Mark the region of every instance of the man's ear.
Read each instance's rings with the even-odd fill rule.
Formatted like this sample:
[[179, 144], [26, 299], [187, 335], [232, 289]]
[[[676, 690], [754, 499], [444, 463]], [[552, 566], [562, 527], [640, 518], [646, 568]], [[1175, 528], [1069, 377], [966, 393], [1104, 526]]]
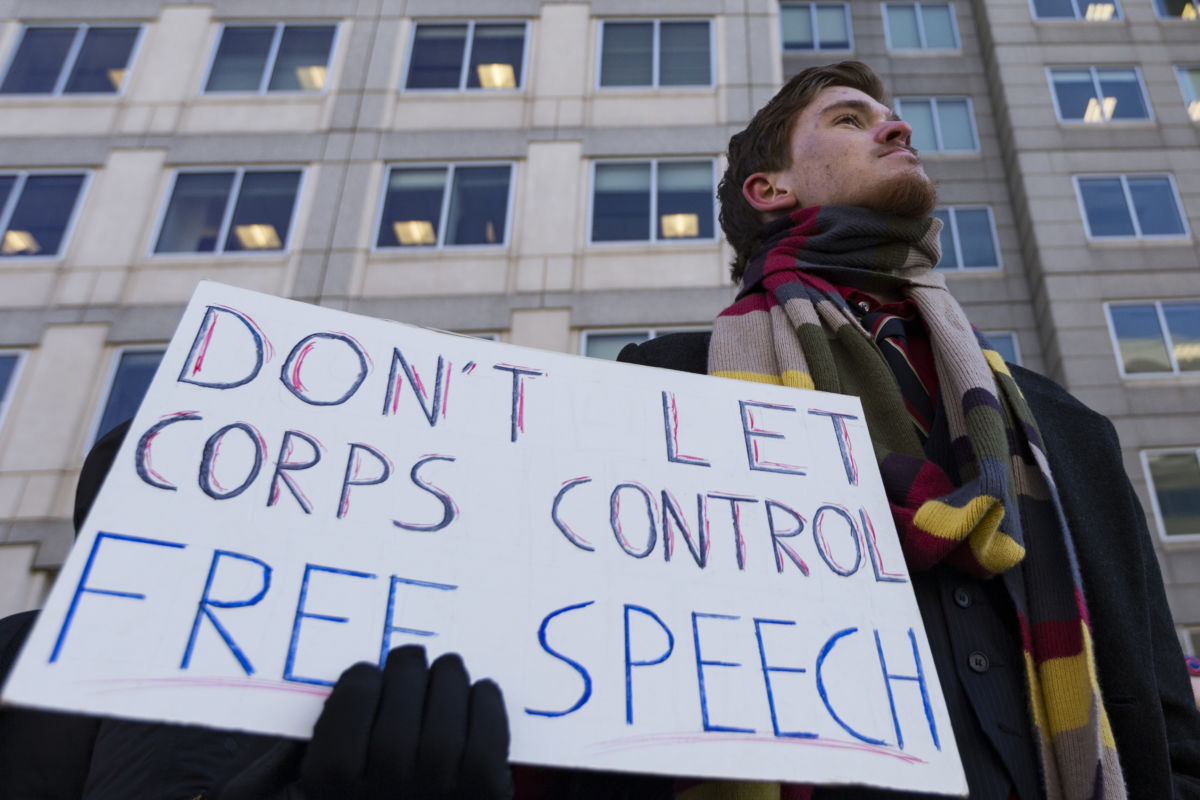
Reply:
[[755, 210], [765, 214], [776, 214], [786, 212], [799, 205], [797, 196], [790, 189], [778, 185], [775, 174], [758, 172], [751, 175], [743, 182], [742, 193], [746, 200]]

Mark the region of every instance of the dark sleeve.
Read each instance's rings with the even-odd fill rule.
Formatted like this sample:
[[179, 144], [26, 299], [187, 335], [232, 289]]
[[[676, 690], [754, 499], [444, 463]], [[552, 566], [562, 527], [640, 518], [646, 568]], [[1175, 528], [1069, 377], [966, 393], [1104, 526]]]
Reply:
[[628, 344], [618, 355], [618, 361], [703, 374], [707, 373], [707, 361], [709, 342], [712, 335], [706, 331], [673, 333], [638, 344]]

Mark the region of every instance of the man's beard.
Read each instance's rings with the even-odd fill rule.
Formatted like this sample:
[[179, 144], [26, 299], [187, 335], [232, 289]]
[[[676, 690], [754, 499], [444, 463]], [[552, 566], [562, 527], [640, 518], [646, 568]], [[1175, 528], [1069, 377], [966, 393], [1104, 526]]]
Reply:
[[878, 186], [860, 205], [879, 212], [905, 217], [919, 218], [929, 216], [937, 202], [936, 188], [931, 180], [920, 172], [912, 172], [897, 176]]

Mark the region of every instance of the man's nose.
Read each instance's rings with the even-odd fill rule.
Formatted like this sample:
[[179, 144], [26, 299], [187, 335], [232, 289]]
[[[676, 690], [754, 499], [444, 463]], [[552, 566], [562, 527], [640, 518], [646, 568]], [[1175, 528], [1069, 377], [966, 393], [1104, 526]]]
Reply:
[[911, 147], [912, 128], [909, 124], [901, 120], [888, 120], [878, 125], [875, 130], [875, 138], [880, 144], [895, 143], [902, 144], [907, 147]]

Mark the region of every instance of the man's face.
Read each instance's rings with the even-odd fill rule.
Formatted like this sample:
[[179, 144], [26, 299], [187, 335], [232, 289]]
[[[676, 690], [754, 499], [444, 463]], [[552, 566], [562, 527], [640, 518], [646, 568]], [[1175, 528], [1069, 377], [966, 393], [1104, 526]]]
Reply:
[[790, 141], [791, 166], [781, 172], [768, 175], [777, 190], [790, 192], [795, 198], [794, 208], [821, 205], [854, 205], [903, 216], [924, 217], [931, 212], [936, 202], [936, 191], [911, 145], [911, 127], [897, 118], [893, 111], [858, 89], [834, 85], [823, 90], [796, 117]]

